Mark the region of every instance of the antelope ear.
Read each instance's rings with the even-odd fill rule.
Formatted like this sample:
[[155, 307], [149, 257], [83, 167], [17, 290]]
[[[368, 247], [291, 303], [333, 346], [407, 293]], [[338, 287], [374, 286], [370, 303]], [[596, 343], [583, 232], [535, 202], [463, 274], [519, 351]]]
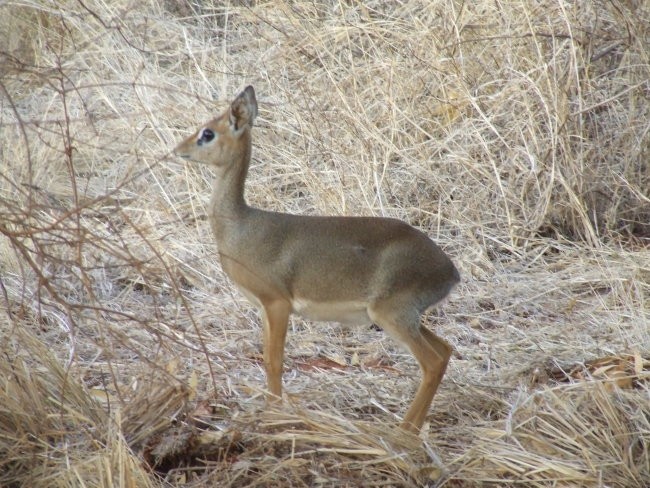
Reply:
[[231, 130], [237, 134], [244, 130], [246, 128], [252, 128], [255, 119], [257, 115], [257, 103], [254, 90], [252, 86], [247, 86], [244, 91], [235, 98], [231, 105], [229, 115], [229, 121]]

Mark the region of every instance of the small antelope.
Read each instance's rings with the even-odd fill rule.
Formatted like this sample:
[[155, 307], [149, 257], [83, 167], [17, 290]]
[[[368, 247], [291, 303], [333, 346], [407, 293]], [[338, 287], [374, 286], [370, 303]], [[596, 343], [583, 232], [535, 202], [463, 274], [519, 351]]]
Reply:
[[401, 424], [407, 430], [419, 432], [447, 366], [453, 347], [420, 324], [421, 315], [446, 296], [460, 279], [458, 271], [446, 254], [423, 233], [400, 220], [376, 217], [304, 216], [260, 210], [247, 205], [243, 194], [252, 151], [252, 129], [258, 110], [254, 89], [249, 85], [221, 115], [206, 124], [176, 147], [173, 153], [183, 158], [210, 165], [216, 173], [209, 208], [209, 218], [217, 243], [223, 270], [251, 302], [261, 310], [263, 321], [263, 354], [270, 400], [281, 399], [284, 348], [290, 313], [294, 313], [313, 320], [338, 322], [346, 324], [377, 324], [395, 339], [408, 347], [419, 363], [423, 376], [415, 397]]

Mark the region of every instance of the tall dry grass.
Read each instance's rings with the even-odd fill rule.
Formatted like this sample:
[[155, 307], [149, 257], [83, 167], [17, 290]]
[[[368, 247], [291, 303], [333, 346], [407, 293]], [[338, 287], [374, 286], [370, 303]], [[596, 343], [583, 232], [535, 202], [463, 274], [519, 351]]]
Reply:
[[[650, 396], [647, 383], [650, 365], [650, 9], [645, 1], [608, 2], [310, 1], [10, 1], [0, 4], [0, 250], [0, 486], [504, 486], [647, 486], [650, 482]], [[414, 389], [418, 371], [412, 358], [370, 327], [350, 330], [294, 319], [287, 349], [285, 383], [289, 392], [282, 407], [264, 410], [258, 317], [223, 277], [205, 215], [211, 176], [206, 168], [186, 165], [168, 156], [175, 142], [218, 111], [246, 84], [255, 84], [261, 109], [247, 193], [250, 204], [289, 212], [395, 216], [420, 227], [453, 255], [464, 282], [430, 322], [457, 350], [421, 438], [407, 436], [395, 427]]]

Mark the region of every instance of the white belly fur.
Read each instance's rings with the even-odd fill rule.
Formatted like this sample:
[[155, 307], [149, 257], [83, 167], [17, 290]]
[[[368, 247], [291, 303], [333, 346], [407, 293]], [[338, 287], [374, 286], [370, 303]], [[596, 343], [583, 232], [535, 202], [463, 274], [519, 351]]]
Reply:
[[[327, 321], [336, 322], [346, 325], [367, 325], [373, 323], [367, 312], [367, 302], [361, 301], [318, 302], [296, 297], [291, 302], [292, 308], [292, 312], [304, 318], [315, 321]], [[242, 286], [237, 286], [242, 293], [257, 309], [262, 309], [262, 304], [253, 293]]]
[[294, 313], [308, 319], [316, 321], [332, 321], [347, 325], [363, 325], [373, 323], [368, 315], [366, 302], [358, 301], [317, 302], [295, 297], [292, 301], [292, 308]]

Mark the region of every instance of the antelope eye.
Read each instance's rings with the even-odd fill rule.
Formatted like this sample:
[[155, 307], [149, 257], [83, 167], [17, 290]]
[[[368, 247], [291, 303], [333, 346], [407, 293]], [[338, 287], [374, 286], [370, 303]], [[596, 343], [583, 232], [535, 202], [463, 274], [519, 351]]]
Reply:
[[197, 141], [197, 143], [199, 146], [209, 142], [213, 140], [215, 137], [215, 132], [208, 128], [204, 128], [201, 132]]

